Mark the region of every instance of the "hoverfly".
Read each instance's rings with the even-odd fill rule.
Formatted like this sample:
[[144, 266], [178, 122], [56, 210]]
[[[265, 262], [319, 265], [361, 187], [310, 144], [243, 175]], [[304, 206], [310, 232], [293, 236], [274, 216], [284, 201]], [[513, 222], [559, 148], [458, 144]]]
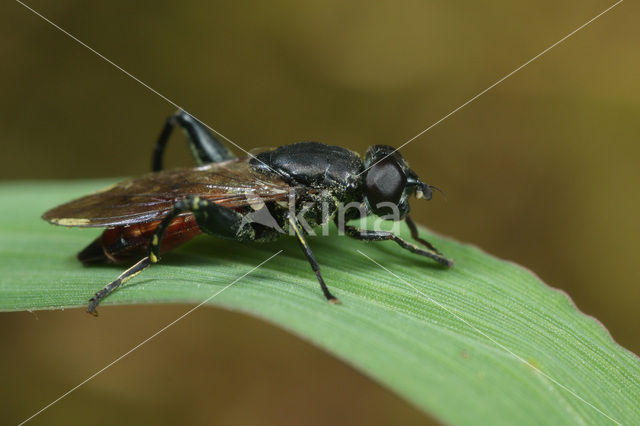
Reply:
[[[100, 301], [128, 280], [159, 260], [160, 256], [202, 233], [243, 242], [275, 240], [287, 231], [296, 237], [316, 276], [324, 295], [329, 302], [339, 303], [326, 286], [315, 258], [307, 241], [308, 228], [301, 225], [301, 213], [312, 227], [337, 219], [335, 214], [339, 205], [354, 203], [360, 206], [360, 212], [353, 210], [342, 219], [349, 221], [359, 214], [384, 216], [389, 210], [383, 205], [391, 203], [397, 207], [397, 220], [405, 220], [414, 239], [423, 245], [424, 249], [402, 239], [391, 232], [364, 230], [344, 224], [345, 234], [356, 239], [371, 241], [392, 240], [411, 252], [430, 258], [449, 268], [454, 263], [445, 257], [430, 243], [419, 237], [417, 227], [409, 215], [409, 197], [413, 195], [430, 200], [433, 188], [419, 180], [398, 152], [386, 144], [369, 147], [364, 162], [358, 154], [344, 148], [316, 142], [300, 142], [238, 158], [199, 122], [184, 111], [179, 111], [167, 119], [152, 156], [152, 173], [120, 183], [62, 205], [46, 212], [42, 218], [53, 224], [65, 226], [106, 228], [102, 234], [77, 255], [83, 264], [112, 263], [135, 263], [89, 300], [88, 312], [94, 314]], [[163, 170], [163, 153], [172, 131], [177, 124], [184, 130], [198, 167]], [[247, 220], [252, 214], [272, 220]]]

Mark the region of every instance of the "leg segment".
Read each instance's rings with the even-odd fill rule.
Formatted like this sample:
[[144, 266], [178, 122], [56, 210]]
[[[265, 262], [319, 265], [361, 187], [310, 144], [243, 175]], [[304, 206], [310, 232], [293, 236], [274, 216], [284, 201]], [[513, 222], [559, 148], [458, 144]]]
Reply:
[[176, 217], [185, 212], [192, 212], [200, 229], [204, 233], [222, 238], [238, 240], [251, 240], [253, 229], [249, 226], [242, 227], [242, 216], [233, 210], [197, 196], [193, 196], [177, 202], [170, 213], [162, 220], [152, 235], [148, 246], [151, 263], [157, 263], [159, 259], [160, 245], [167, 229]]
[[319, 269], [319, 265], [316, 260], [303, 233], [301, 228], [294, 217], [289, 216], [289, 224], [294, 231], [302, 249], [310, 264], [312, 269], [315, 273], [324, 295], [330, 303], [339, 304], [341, 303], [339, 299], [332, 295], [325, 283], [322, 277]]
[[98, 316], [96, 309], [101, 300], [115, 290], [121, 285], [125, 283], [130, 279], [149, 267], [151, 263], [150, 258], [147, 256], [121, 274], [117, 279], [110, 283], [101, 290], [96, 293], [89, 301], [87, 312], [95, 316]]
[[421, 249], [415, 245], [408, 242], [390, 232], [384, 231], [379, 231], [361, 230], [355, 227], [347, 225], [345, 229], [346, 234], [351, 237], [359, 240], [372, 241], [393, 240], [403, 248], [412, 252], [432, 259], [449, 268], [453, 266], [453, 261], [446, 258], [436, 250], [425, 250]]
[[173, 221], [181, 214], [187, 212], [193, 213], [200, 228], [203, 232], [225, 238], [240, 239], [251, 238], [252, 229], [244, 229], [241, 225], [241, 216], [236, 212], [228, 208], [220, 206], [213, 202], [197, 197], [189, 197], [175, 203], [172, 211], [167, 214], [159, 224], [151, 236], [148, 246], [148, 255], [123, 273], [116, 279], [94, 295], [91, 299], [87, 311], [93, 315], [97, 315], [96, 308], [101, 301], [120, 286], [153, 264], [159, 261], [160, 246], [165, 233]]
[[163, 169], [163, 159], [164, 151], [172, 131], [176, 124], [184, 130], [187, 136], [189, 146], [198, 165], [220, 162], [236, 158], [236, 156], [211, 133], [206, 127], [193, 117], [184, 111], [180, 110], [167, 119], [165, 124], [156, 144], [153, 154], [152, 163], [152, 171], [158, 171]]
[[425, 246], [430, 250], [434, 252], [439, 255], [443, 254], [436, 249], [433, 245], [427, 241], [421, 238], [418, 231], [417, 226], [410, 216], [406, 215], [405, 221], [409, 228], [413, 239], [419, 242]]
[[[150, 238], [161, 221], [155, 221], [105, 229], [102, 234], [88, 246], [77, 255], [78, 259], [85, 265], [111, 263], [130, 263], [146, 255]], [[168, 252], [183, 244], [202, 233], [193, 215], [184, 215], [176, 218], [170, 225], [165, 233], [162, 243], [162, 252]]]

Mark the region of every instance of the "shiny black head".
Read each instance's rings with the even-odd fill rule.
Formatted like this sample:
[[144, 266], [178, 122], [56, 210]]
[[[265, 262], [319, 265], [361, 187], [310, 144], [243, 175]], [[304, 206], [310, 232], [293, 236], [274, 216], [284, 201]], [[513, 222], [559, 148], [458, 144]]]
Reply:
[[393, 147], [385, 145], [374, 145], [368, 149], [365, 160], [365, 177], [364, 181], [365, 199], [369, 208], [374, 214], [394, 220], [403, 219], [409, 211], [409, 197], [414, 194], [418, 198], [431, 199], [432, 193], [430, 186], [420, 181], [415, 173], [411, 171], [399, 152], [395, 151]]

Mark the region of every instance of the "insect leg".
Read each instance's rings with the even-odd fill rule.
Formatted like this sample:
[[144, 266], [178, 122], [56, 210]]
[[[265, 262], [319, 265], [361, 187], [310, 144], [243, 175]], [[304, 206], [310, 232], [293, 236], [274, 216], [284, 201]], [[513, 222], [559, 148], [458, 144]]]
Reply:
[[192, 212], [199, 226], [203, 232], [225, 238], [240, 239], [244, 236], [249, 239], [251, 230], [242, 228], [240, 215], [232, 210], [196, 196], [186, 198], [175, 203], [173, 208], [163, 219], [153, 232], [148, 247], [148, 255], [123, 273], [116, 279], [94, 295], [91, 299], [87, 311], [96, 316], [96, 308], [101, 301], [120, 286], [153, 264], [159, 262], [160, 245], [164, 235], [170, 225], [176, 217], [185, 212]]
[[351, 237], [356, 239], [368, 241], [374, 241], [393, 240], [403, 248], [412, 252], [432, 259], [449, 268], [453, 266], [453, 261], [446, 258], [436, 250], [425, 250], [421, 249], [415, 245], [406, 241], [390, 232], [384, 231], [379, 231], [361, 230], [352, 226], [346, 225], [345, 230], [346, 234]]
[[149, 245], [149, 256], [151, 263], [157, 263], [159, 260], [160, 244], [167, 229], [173, 220], [182, 213], [188, 212], [192, 212], [199, 227], [204, 233], [222, 238], [231, 239], [239, 241], [252, 240], [254, 236], [253, 229], [249, 226], [243, 226], [241, 215], [233, 210], [197, 196], [191, 196], [175, 203], [172, 211], [165, 216], [152, 235]]
[[237, 157], [199, 121], [184, 111], [180, 110], [167, 119], [153, 151], [152, 164], [152, 171], [158, 171], [163, 169], [163, 159], [164, 151], [170, 136], [175, 125], [180, 126], [186, 134], [191, 151], [198, 165], [220, 162], [236, 158]]
[[87, 312], [97, 317], [97, 313], [96, 309], [101, 300], [103, 299], [120, 286], [150, 266], [151, 262], [149, 257], [147, 256], [121, 274], [117, 279], [110, 283], [101, 290], [99, 291], [90, 299]]
[[442, 253], [437, 249], [429, 242], [421, 238], [418, 231], [417, 226], [411, 217], [407, 214], [405, 221], [409, 228], [413, 239], [419, 242], [425, 246], [432, 251], [442, 256]]
[[186, 201], [180, 201], [175, 204], [171, 212], [167, 214], [160, 224], [158, 225], [153, 234], [149, 246], [149, 254], [123, 273], [115, 280], [110, 283], [101, 290], [96, 293], [90, 300], [87, 312], [97, 317], [96, 308], [102, 300], [119, 287], [151, 265], [159, 261], [159, 252], [161, 239], [171, 222], [181, 213], [187, 210]]
[[322, 277], [319, 269], [319, 265], [314, 256], [304, 235], [300, 226], [293, 216], [289, 216], [288, 220], [291, 227], [294, 231], [302, 249], [310, 264], [312, 269], [315, 273], [325, 297], [330, 303], [339, 304], [341, 303], [339, 299], [332, 295], [325, 283]]

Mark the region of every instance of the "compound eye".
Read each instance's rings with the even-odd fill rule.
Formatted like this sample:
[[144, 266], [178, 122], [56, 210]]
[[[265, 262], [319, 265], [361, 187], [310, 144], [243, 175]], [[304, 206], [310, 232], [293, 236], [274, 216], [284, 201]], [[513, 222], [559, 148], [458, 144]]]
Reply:
[[374, 165], [367, 173], [365, 181], [367, 197], [371, 208], [376, 213], [376, 207], [379, 203], [384, 202], [398, 203], [405, 189], [407, 179], [403, 171], [394, 159], [388, 158]]

